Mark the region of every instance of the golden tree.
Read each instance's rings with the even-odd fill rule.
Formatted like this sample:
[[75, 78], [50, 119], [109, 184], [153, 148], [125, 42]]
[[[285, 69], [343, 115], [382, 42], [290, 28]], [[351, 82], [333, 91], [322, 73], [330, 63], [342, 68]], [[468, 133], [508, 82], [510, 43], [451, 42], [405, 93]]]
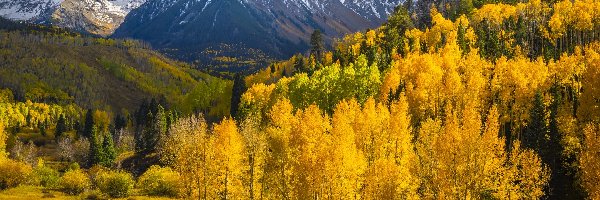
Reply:
[[292, 182], [294, 193], [300, 199], [307, 199], [320, 198], [325, 196], [324, 192], [328, 186], [325, 173], [326, 165], [326, 160], [329, 160], [329, 148], [331, 141], [330, 135], [328, 134], [331, 129], [330, 121], [329, 117], [322, 112], [318, 107], [313, 105], [304, 110], [297, 111], [296, 116], [296, 123], [293, 124], [289, 142], [290, 153], [294, 159], [292, 163], [293, 171], [292, 175], [294, 182]]
[[329, 181], [328, 198], [341, 199], [350, 199], [360, 197], [360, 191], [363, 180], [363, 175], [366, 168], [366, 161], [362, 151], [359, 151], [356, 144], [356, 134], [353, 128], [357, 115], [360, 111], [360, 106], [356, 100], [351, 100], [341, 102], [337, 105], [333, 115], [332, 124], [333, 126], [331, 136], [334, 139], [330, 148], [331, 160], [328, 160], [327, 169], [327, 180]]
[[6, 141], [8, 137], [4, 129], [4, 125], [3, 121], [0, 120], [0, 160], [6, 159], [7, 155], [6, 150]]
[[215, 152], [214, 157], [212, 161], [216, 175], [216, 179], [212, 186], [216, 191], [216, 197], [223, 199], [240, 199], [247, 198], [247, 194], [244, 189], [243, 182], [245, 176], [244, 172], [244, 162], [245, 158], [244, 141], [242, 136], [238, 131], [236, 123], [233, 119], [225, 119], [220, 124], [216, 124], [213, 128], [213, 132], [214, 138], [211, 145]]
[[265, 163], [265, 173], [270, 174], [265, 177], [265, 181], [264, 190], [266, 199], [288, 199], [296, 195], [293, 193], [292, 166], [294, 159], [291, 154], [290, 143], [290, 136], [293, 128], [292, 125], [296, 123], [296, 119], [293, 113], [293, 107], [290, 101], [286, 99], [282, 99], [277, 101], [271, 109], [269, 113], [270, 120], [266, 131], [267, 133], [267, 145], [269, 152], [267, 155]]
[[207, 133], [207, 125], [202, 117], [191, 116], [192, 117], [181, 119], [171, 127], [167, 136], [160, 145], [159, 149], [159, 153], [162, 162], [170, 166], [180, 174], [185, 187], [185, 195], [191, 198], [210, 199], [217, 197], [211, 196], [209, 192], [213, 178], [217, 174], [213, 174], [210, 165], [213, 156], [212, 149], [209, 142], [210, 139]]
[[263, 195], [263, 187], [266, 174], [265, 173], [265, 161], [267, 154], [266, 136], [260, 128], [258, 118], [251, 116], [249, 116], [242, 121], [240, 125], [240, 132], [244, 139], [245, 149], [247, 157], [245, 162], [247, 165], [245, 173], [247, 174], [243, 184], [247, 186], [248, 194], [248, 198], [251, 199], [261, 198]]
[[596, 199], [600, 198], [600, 187], [598, 183], [600, 182], [600, 163], [598, 162], [600, 159], [600, 127], [596, 124], [590, 124], [585, 127], [584, 132], [585, 139], [584, 146], [583, 150], [579, 156], [579, 162], [581, 170], [581, 174], [583, 186], [588, 193], [590, 199]]

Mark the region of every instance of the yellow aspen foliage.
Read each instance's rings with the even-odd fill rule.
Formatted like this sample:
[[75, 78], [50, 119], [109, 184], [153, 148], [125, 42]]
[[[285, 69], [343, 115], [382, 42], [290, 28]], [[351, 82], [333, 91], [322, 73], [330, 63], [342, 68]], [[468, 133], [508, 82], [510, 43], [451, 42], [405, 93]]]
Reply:
[[497, 60], [494, 70], [493, 68], [494, 76], [492, 79], [492, 92], [499, 95], [501, 103], [499, 109], [503, 112], [502, 115], [507, 116], [516, 123], [517, 127], [522, 127], [528, 118], [530, 107], [532, 106], [531, 102], [537, 91], [544, 91], [550, 87], [548, 79], [550, 75], [548, 66], [544, 63], [543, 59], [540, 58], [534, 62], [529, 61], [529, 59], [524, 57], [519, 57], [509, 60], [503, 57]]
[[295, 158], [293, 162], [293, 189], [298, 199], [317, 199], [325, 196], [324, 192], [329, 186], [325, 172], [326, 166], [326, 161], [330, 155], [329, 148], [331, 141], [330, 135], [328, 134], [331, 129], [329, 117], [320, 111], [318, 107], [311, 105], [307, 109], [298, 111], [295, 116], [297, 120], [293, 127], [290, 137], [289, 143], [292, 157]]
[[270, 175], [265, 177], [266, 181], [264, 187], [266, 198], [271, 199], [288, 199], [294, 196], [292, 181], [292, 170], [293, 158], [291, 153], [290, 142], [291, 133], [293, 129], [296, 119], [293, 113], [293, 107], [290, 101], [286, 99], [281, 99], [276, 102], [269, 112], [270, 121], [266, 131], [268, 136], [267, 140], [269, 152], [266, 158], [265, 169], [266, 173]]
[[6, 141], [8, 137], [8, 136], [4, 129], [4, 124], [2, 120], [0, 120], [0, 160], [2, 160], [7, 158], [6, 145]]
[[360, 192], [363, 181], [363, 175], [366, 169], [366, 160], [362, 152], [357, 147], [355, 138], [356, 134], [353, 128], [357, 115], [360, 113], [361, 108], [356, 100], [344, 101], [337, 105], [333, 115], [332, 124], [333, 126], [331, 135], [334, 140], [330, 148], [331, 159], [327, 165], [327, 176], [329, 181], [328, 198], [339, 199], [350, 199], [360, 197]]
[[442, 39], [443, 37], [451, 41], [456, 41], [456, 28], [453, 22], [444, 18], [443, 16], [434, 9], [432, 9], [431, 12], [432, 22], [433, 26], [429, 29], [426, 30], [424, 36], [425, 40], [424, 40], [427, 46], [429, 52], [435, 52], [438, 46], [442, 46]]
[[553, 74], [554, 81], [562, 85], [570, 87], [579, 95], [580, 91], [578, 90], [582, 87], [580, 78], [586, 70], [585, 60], [580, 48], [576, 48], [575, 53], [571, 55], [563, 54], [559, 60], [554, 63], [549, 63], [549, 71], [552, 76]]
[[499, 126], [497, 109], [493, 106], [487, 117], [486, 125], [482, 126], [479, 112], [472, 109], [475, 103], [469, 103], [461, 110], [446, 106], [446, 115], [443, 126], [439, 121], [428, 120], [422, 126], [419, 132], [416, 144], [417, 153], [419, 160], [419, 167], [418, 174], [422, 187], [422, 197], [448, 199], [458, 198], [477, 199], [487, 197], [502, 198], [531, 199], [539, 198], [543, 193], [543, 189], [548, 180], [548, 175], [539, 157], [529, 150], [524, 151], [517, 145], [509, 156], [505, 152], [503, 139], [498, 137]]
[[244, 142], [243, 138], [238, 131], [235, 121], [231, 119], [225, 119], [220, 124], [216, 124], [213, 128], [213, 132], [214, 138], [212, 143], [215, 153], [213, 162], [217, 176], [214, 184], [212, 188], [216, 190], [216, 197], [223, 199], [242, 199], [247, 198], [247, 194], [244, 189], [243, 180], [245, 175], [244, 172], [244, 161], [245, 157]]
[[584, 73], [583, 72], [582, 89], [583, 91], [581, 95], [581, 107], [578, 114], [582, 121], [586, 122], [600, 119], [600, 54], [592, 49], [586, 49], [585, 63], [587, 67]]
[[443, 98], [443, 76], [444, 72], [442, 68], [436, 60], [434, 56], [429, 54], [425, 54], [421, 55], [417, 55], [415, 58], [409, 58], [411, 61], [402, 67], [412, 67], [412, 73], [408, 74], [406, 86], [406, 95], [410, 105], [413, 110], [412, 112], [412, 116], [420, 120], [428, 117], [437, 115], [441, 109], [441, 101]]
[[509, 168], [504, 175], [507, 180], [503, 185], [507, 193], [503, 196], [508, 199], [538, 199], [544, 195], [544, 188], [548, 182], [550, 177], [549, 171], [543, 164], [539, 156], [532, 150], [521, 150], [519, 142], [514, 142], [508, 161], [508, 166]]
[[366, 44], [370, 47], [376, 44], [377, 34], [375, 30], [370, 30], [368, 31], [367, 31], [365, 35], [366, 39]]
[[387, 140], [388, 149], [384, 157], [378, 158], [369, 168], [366, 175], [364, 195], [365, 199], [418, 199], [417, 190], [419, 186], [419, 181], [416, 175], [416, 167], [417, 159], [412, 142], [412, 137], [411, 120], [408, 114], [408, 104], [404, 95], [402, 94], [399, 101], [392, 103], [390, 108], [389, 133]]
[[364, 104], [362, 111], [357, 115], [354, 129], [356, 132], [356, 143], [361, 151], [363, 151], [369, 165], [379, 158], [385, 157], [388, 151], [391, 151], [393, 145], [388, 142], [389, 136], [388, 128], [389, 122], [389, 111], [382, 103], [377, 103], [371, 98]]
[[241, 98], [240, 109], [244, 109], [248, 114], [256, 116], [262, 116], [256, 114], [266, 113], [272, 104], [273, 97], [272, 99], [273, 92], [276, 86], [275, 84], [270, 84], [268, 85], [261, 83], [254, 85], [250, 88], [243, 94]]
[[249, 116], [242, 121], [240, 125], [240, 132], [243, 137], [245, 146], [245, 155], [247, 155], [247, 159], [244, 163], [246, 164], [246, 168], [244, 172], [246, 175], [244, 181], [244, 185], [247, 189], [249, 199], [255, 199], [262, 196], [263, 187], [266, 174], [264, 172], [267, 146], [265, 134], [260, 128], [260, 123], [257, 117]]
[[414, 52], [420, 52], [421, 50], [421, 38], [424, 33], [421, 30], [417, 29], [410, 29], [412, 30], [408, 30], [405, 32], [405, 36], [408, 40], [408, 43], [405, 44], [408, 45], [404, 47], [404, 51], [405, 53]]
[[556, 39], [562, 37], [565, 33], [567, 27], [573, 23], [574, 11], [572, 7], [572, 2], [569, 0], [563, 0], [553, 4], [553, 14], [550, 18], [548, 24], [552, 33], [552, 38]]
[[392, 159], [387, 159], [383, 158], [377, 160], [371, 165], [366, 173], [365, 181], [365, 185], [363, 193], [364, 199], [418, 199], [413, 196], [410, 196], [405, 194], [401, 194], [399, 190], [399, 183], [406, 177], [402, 177], [399, 171], [399, 168]]
[[600, 185], [598, 184], [600, 181], [600, 163], [598, 162], [600, 159], [600, 154], [598, 153], [600, 150], [600, 127], [596, 124], [590, 124], [585, 127], [583, 132], [585, 137], [583, 150], [579, 156], [578, 160], [581, 168], [581, 175], [584, 189], [588, 192], [590, 199], [600, 199]]
[[324, 58], [323, 65], [328, 66], [334, 64], [333, 55], [333, 53], [331, 52], [326, 52]]
[[590, 4], [590, 2], [586, 2], [582, 0], [575, 0], [573, 4], [573, 10], [577, 10], [577, 13], [574, 20], [575, 24], [575, 29], [579, 30], [580, 31], [589, 31], [593, 29], [594, 28], [593, 19], [593, 15], [594, 15], [589, 8]]
[[106, 131], [108, 130], [111, 120], [109, 115], [107, 112], [100, 110], [95, 110], [93, 113], [94, 123], [99, 127]]
[[485, 101], [489, 99], [491, 95], [491, 91], [489, 89], [488, 77], [493, 65], [484, 59], [480, 57], [477, 51], [471, 51], [463, 57], [464, 58], [457, 62], [460, 62], [458, 71], [461, 75], [463, 84], [463, 90], [460, 96], [463, 100], [467, 100], [467, 99], [480, 101], [479, 105], [483, 105]]
[[[398, 102], [393, 102], [390, 107], [390, 118], [389, 122], [390, 140], [391, 145], [390, 154], [388, 157], [394, 158], [394, 159], [398, 165], [405, 167], [406, 170], [411, 168], [407, 166], [411, 164], [415, 158], [412, 141], [413, 137], [412, 133], [411, 118], [409, 114], [409, 108], [408, 103], [404, 94], [401, 94]], [[406, 178], [410, 178], [408, 172]]]
[[517, 12], [517, 7], [500, 3], [498, 4], [488, 4], [484, 5], [479, 9], [475, 9], [473, 16], [474, 23], [480, 23], [485, 20], [492, 24], [496, 26], [500, 26], [505, 20], [511, 17], [516, 16]]
[[162, 162], [170, 166], [181, 175], [181, 180], [184, 186], [184, 192], [186, 196], [193, 198], [198, 198], [205, 199], [216, 198], [216, 196], [211, 196], [209, 190], [215, 186], [210, 185], [216, 174], [213, 173], [210, 164], [212, 162], [213, 152], [209, 141], [210, 139], [207, 133], [207, 125], [203, 118], [194, 116], [187, 118], [178, 120], [171, 128], [167, 136], [160, 145], [159, 152]]
[[441, 190], [440, 185], [442, 184], [440, 178], [438, 178], [436, 169], [438, 168], [437, 160], [435, 156], [437, 152], [434, 147], [438, 142], [438, 136], [442, 134], [442, 125], [440, 120], [427, 119], [422, 123], [418, 133], [418, 137], [416, 138], [415, 147], [419, 163], [417, 174], [420, 180], [421, 185], [420, 190], [420, 197], [427, 199], [439, 199], [444, 198], [436, 193]]

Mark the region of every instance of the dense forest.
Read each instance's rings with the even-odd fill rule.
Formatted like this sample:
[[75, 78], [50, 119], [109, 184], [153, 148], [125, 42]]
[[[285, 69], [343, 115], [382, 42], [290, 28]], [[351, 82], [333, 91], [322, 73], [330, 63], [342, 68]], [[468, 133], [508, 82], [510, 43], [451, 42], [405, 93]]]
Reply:
[[2, 60], [0, 104], [0, 132], [0, 195], [48, 189], [53, 197], [111, 198], [136, 197], [203, 199], [600, 199], [600, 46], [600, 2], [592, 0], [497, 2], [460, 0], [456, 1], [420, 1], [399, 6], [383, 26], [339, 38], [332, 49], [326, 49], [318, 30], [312, 36], [310, 53], [272, 64], [255, 74], [244, 77], [238, 74], [230, 81], [214, 78], [155, 53], [140, 42], [13, 31], [0, 32]]
[[14, 100], [21, 102], [29, 101], [53, 104], [67, 104], [74, 103], [83, 107], [119, 112], [124, 111], [132, 112], [145, 99], [155, 98], [187, 114], [200, 109], [210, 116], [221, 117], [229, 113], [229, 92], [231, 88], [231, 82], [219, 79], [193, 69], [189, 65], [171, 60], [150, 49], [147, 45], [139, 41], [106, 39], [79, 35], [67, 31], [35, 26], [31, 27], [17, 24], [10, 26], [5, 21], [3, 27], [26, 26], [22, 29], [7, 28], [0, 31], [0, 86], [12, 90]]

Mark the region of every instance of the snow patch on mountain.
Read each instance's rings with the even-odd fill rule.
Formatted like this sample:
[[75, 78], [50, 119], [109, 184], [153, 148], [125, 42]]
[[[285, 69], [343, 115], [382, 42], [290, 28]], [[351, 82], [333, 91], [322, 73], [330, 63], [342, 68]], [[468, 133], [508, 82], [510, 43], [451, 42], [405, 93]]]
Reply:
[[50, 12], [58, 7], [63, 0], [0, 0], [0, 16], [10, 19], [15, 20], [26, 21], [33, 20], [37, 18], [46, 13]]

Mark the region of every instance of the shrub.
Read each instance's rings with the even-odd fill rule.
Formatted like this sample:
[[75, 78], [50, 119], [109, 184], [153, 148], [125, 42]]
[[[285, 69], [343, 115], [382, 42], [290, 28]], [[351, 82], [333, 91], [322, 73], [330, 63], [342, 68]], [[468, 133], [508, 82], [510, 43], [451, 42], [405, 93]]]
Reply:
[[59, 172], [56, 170], [46, 166], [42, 165], [37, 165], [39, 166], [34, 169], [33, 173], [35, 176], [40, 185], [47, 188], [54, 188], [57, 186], [60, 179]]
[[128, 197], [130, 193], [133, 188], [134, 183], [135, 183], [131, 174], [124, 172], [104, 171], [106, 172], [100, 172], [96, 179], [96, 183], [99, 189], [103, 192], [114, 198], [119, 198]]
[[180, 190], [182, 186], [181, 183], [180, 175], [168, 167], [161, 167], [156, 165], [149, 168], [143, 175], [139, 177], [138, 183], [138, 187], [145, 193], [149, 195], [155, 196], [159, 196], [176, 197], [180, 194]]
[[32, 170], [30, 166], [24, 163], [8, 159], [0, 159], [0, 189], [6, 189], [16, 187], [20, 185], [28, 182], [31, 178]]
[[81, 195], [84, 199], [89, 200], [107, 200], [111, 198], [107, 196], [107, 195], [103, 193], [98, 190], [89, 190], [89, 191]]
[[74, 162], [70, 164], [67, 166], [67, 171], [75, 170], [79, 170], [80, 169], [80, 165], [76, 162]]
[[90, 181], [88, 177], [85, 173], [80, 170], [70, 170], [72, 171], [67, 171], [63, 176], [60, 181], [60, 186], [63, 191], [68, 194], [75, 195], [76, 195], [80, 194], [90, 187]]

